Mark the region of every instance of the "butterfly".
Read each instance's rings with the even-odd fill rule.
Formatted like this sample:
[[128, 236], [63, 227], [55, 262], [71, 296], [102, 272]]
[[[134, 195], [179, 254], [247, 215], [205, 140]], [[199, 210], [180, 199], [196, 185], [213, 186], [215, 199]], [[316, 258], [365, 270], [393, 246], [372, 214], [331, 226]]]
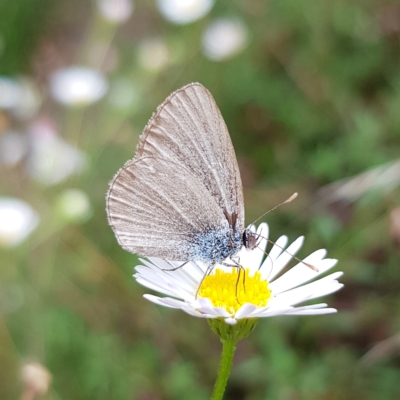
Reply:
[[146, 126], [140, 138], [135, 157], [124, 165], [117, 173], [111, 182], [107, 196], [107, 208], [108, 220], [120, 245], [126, 250], [141, 256], [154, 257], [185, 263], [191, 261], [202, 261], [212, 266], [228, 258], [232, 260], [242, 247], [253, 249], [257, 246], [257, 234], [244, 226], [244, 203], [242, 183], [234, 149], [226, 125], [211, 93], [199, 83], [191, 83], [172, 93], [159, 107]]

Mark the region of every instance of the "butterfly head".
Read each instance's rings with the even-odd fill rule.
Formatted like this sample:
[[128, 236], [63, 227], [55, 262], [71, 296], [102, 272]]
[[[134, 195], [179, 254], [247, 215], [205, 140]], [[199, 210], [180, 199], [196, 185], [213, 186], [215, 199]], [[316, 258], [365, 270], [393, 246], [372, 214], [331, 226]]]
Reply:
[[254, 232], [248, 228], [246, 228], [243, 233], [243, 245], [248, 249], [252, 250], [257, 247], [258, 243], [258, 240], [259, 236]]

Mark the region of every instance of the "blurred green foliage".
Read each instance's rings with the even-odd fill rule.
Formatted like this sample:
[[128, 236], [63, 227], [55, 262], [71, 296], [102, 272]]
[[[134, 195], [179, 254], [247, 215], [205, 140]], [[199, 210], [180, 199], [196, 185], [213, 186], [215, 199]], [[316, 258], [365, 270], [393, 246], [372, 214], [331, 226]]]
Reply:
[[[19, 247], [1, 250], [0, 300], [21, 304], [14, 310], [0, 314], [0, 399], [5, 400], [20, 398], [23, 389], [18, 375], [22, 362], [36, 360], [46, 366], [54, 377], [50, 392], [43, 398], [56, 400], [199, 399], [209, 398], [217, 369], [220, 345], [205, 321], [153, 305], [141, 297], [149, 291], [139, 286], [131, 276], [138, 258], [120, 249], [107, 223], [104, 200], [109, 181], [125, 161], [133, 157], [139, 134], [152, 113], [170, 92], [194, 80], [203, 83], [213, 94], [229, 128], [242, 172], [248, 223], [295, 191], [300, 193], [299, 200], [267, 216], [273, 240], [285, 233], [292, 240], [305, 233], [307, 241], [300, 257], [317, 248], [326, 247], [330, 256], [340, 260], [337, 270], [344, 270], [345, 289], [326, 300], [340, 311], [335, 315], [308, 317], [282, 317], [260, 321], [254, 333], [240, 344], [225, 399], [267, 400], [334, 399], [394, 399], [400, 397], [398, 348], [367, 367], [361, 359], [372, 346], [400, 331], [400, 253], [389, 233], [389, 213], [400, 203], [400, 191], [365, 196], [357, 203], [324, 207], [316, 194], [319, 187], [400, 157], [400, 22], [391, 16], [400, 14], [400, 2], [385, 0], [337, 0], [331, 1], [289, 0], [217, 2], [207, 17], [182, 27], [163, 21], [153, 1], [136, 1], [133, 17], [121, 27], [102, 21], [94, 2], [37, 0], [0, 1], [0, 73], [10, 75], [29, 74], [45, 91], [49, 65], [81, 64], [101, 68], [89, 56], [91, 47], [100, 42], [117, 52], [118, 66], [108, 74], [110, 79], [122, 77], [131, 83], [136, 99], [129, 107], [112, 108], [106, 99], [86, 109], [66, 109], [54, 104], [45, 94], [41, 112], [55, 119], [64, 138], [89, 154], [90, 166], [85, 173], [50, 188], [28, 180], [20, 167], [2, 173], [1, 193], [25, 199], [41, 214], [41, 226]], [[209, 61], [201, 52], [201, 34], [213, 17], [239, 17], [250, 31], [250, 44], [241, 54], [222, 62]], [[58, 220], [54, 211], [59, 192], [67, 188], [81, 188], [88, 193], [94, 212], [88, 221], [74, 224]], [[158, 36], [167, 43], [172, 61], [161, 70], [149, 71], [139, 64], [138, 50], [142, 40]]]

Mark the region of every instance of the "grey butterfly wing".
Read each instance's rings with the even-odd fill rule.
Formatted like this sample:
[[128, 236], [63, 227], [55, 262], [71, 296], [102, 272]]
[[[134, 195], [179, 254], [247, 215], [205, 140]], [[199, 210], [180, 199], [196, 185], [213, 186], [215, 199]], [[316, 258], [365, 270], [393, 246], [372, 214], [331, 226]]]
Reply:
[[226, 218], [208, 190], [190, 171], [178, 164], [171, 162], [151, 157], [143, 157], [128, 162], [117, 173], [110, 185], [107, 201], [107, 211], [109, 222], [115, 233], [118, 241], [125, 250], [145, 256], [154, 256], [170, 260], [183, 261], [201, 259], [196, 252], [199, 246], [196, 240], [196, 232], [206, 232], [213, 228], [219, 230], [227, 228], [228, 224]]
[[145, 128], [138, 145], [136, 159], [147, 156], [157, 157], [183, 165], [202, 182], [229, 220], [236, 219], [236, 229], [240, 231], [244, 230], [244, 209], [243, 192], [239, 169], [231, 140], [226, 125], [216, 104], [210, 92], [199, 83], [192, 83], [178, 90], [169, 96], [159, 107]]

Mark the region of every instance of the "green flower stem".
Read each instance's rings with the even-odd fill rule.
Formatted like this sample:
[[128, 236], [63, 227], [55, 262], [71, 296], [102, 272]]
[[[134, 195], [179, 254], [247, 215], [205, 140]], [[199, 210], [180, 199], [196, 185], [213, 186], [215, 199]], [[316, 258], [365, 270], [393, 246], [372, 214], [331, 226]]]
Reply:
[[222, 345], [222, 351], [220, 365], [217, 379], [214, 388], [211, 400], [222, 400], [230, 373], [235, 352], [238, 340], [234, 339], [224, 340], [221, 339]]
[[242, 320], [233, 325], [229, 325], [222, 319], [215, 318], [217, 319], [209, 319], [208, 322], [213, 332], [219, 336], [222, 344], [222, 352], [220, 365], [217, 379], [214, 388], [211, 400], [222, 400], [230, 373], [234, 355], [238, 341], [247, 337], [254, 329], [257, 324], [258, 319], [250, 319]]

